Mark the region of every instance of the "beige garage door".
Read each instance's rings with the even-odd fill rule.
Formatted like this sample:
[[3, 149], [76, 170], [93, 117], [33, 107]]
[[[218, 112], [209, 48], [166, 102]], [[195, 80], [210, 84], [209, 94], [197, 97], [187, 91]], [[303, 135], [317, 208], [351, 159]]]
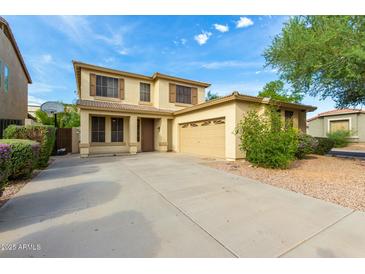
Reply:
[[330, 131], [331, 133], [339, 130], [349, 130], [349, 120], [337, 120], [335, 121], [330, 121]]
[[184, 153], [196, 154], [198, 155], [216, 157], [221, 158], [225, 157], [225, 118], [217, 118], [217, 119], [195, 122], [185, 123], [180, 125], [180, 151]]

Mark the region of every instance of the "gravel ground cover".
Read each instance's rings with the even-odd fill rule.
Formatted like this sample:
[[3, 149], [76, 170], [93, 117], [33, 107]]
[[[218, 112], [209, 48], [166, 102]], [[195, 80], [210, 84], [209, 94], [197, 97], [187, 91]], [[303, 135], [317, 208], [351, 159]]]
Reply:
[[255, 167], [245, 160], [241, 160], [232, 162], [228, 161], [208, 161], [204, 163], [209, 166], [238, 175], [244, 176], [278, 187], [293, 191], [302, 193], [309, 196], [338, 204], [353, 209], [365, 211], [365, 160], [348, 159], [326, 156], [310, 155], [305, 159], [295, 161], [289, 169], [285, 170], [278, 170]]
[[365, 151], [365, 143], [351, 143], [346, 146], [347, 147], [341, 148], [337, 148], [337, 150], [348, 150], [361, 151]]

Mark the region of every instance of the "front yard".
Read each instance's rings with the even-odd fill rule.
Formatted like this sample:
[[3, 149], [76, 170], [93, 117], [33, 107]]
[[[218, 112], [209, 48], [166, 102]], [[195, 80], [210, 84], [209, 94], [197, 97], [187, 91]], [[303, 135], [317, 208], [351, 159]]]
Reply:
[[365, 160], [348, 159], [315, 155], [310, 155], [305, 159], [295, 161], [290, 168], [285, 170], [277, 169], [268, 169], [259, 167], [255, 167], [247, 161], [243, 160], [233, 162], [223, 161], [215, 161], [207, 163], [209, 166], [235, 174], [248, 177], [262, 182], [268, 184], [300, 193], [347, 207], [359, 210], [365, 211]]

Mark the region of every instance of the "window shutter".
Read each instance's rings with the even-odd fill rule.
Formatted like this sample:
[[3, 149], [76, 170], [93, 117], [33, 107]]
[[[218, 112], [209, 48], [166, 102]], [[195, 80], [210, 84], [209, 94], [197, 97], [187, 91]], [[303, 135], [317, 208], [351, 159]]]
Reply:
[[120, 78], [119, 81], [119, 98], [122, 100], [124, 100], [125, 96], [125, 90], [124, 88], [125, 84], [124, 79]]
[[169, 102], [171, 103], [175, 103], [176, 101], [176, 85], [174, 84], [169, 84]]
[[90, 74], [90, 96], [96, 96], [96, 75], [94, 74]]
[[191, 101], [194, 106], [195, 105], [198, 103], [198, 92], [197, 88], [191, 88], [191, 98], [192, 96]]

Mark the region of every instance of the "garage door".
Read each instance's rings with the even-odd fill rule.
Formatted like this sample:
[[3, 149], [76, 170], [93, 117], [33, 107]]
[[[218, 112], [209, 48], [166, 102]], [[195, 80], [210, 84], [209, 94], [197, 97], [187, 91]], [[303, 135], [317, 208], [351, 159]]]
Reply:
[[331, 133], [336, 131], [343, 130], [349, 130], [349, 120], [338, 120], [334, 121], [330, 121], [330, 131]]
[[216, 157], [221, 158], [225, 157], [225, 118], [218, 118], [216, 119], [208, 120], [196, 122], [192, 122], [180, 124], [180, 151], [184, 153], [196, 154], [198, 155]]

